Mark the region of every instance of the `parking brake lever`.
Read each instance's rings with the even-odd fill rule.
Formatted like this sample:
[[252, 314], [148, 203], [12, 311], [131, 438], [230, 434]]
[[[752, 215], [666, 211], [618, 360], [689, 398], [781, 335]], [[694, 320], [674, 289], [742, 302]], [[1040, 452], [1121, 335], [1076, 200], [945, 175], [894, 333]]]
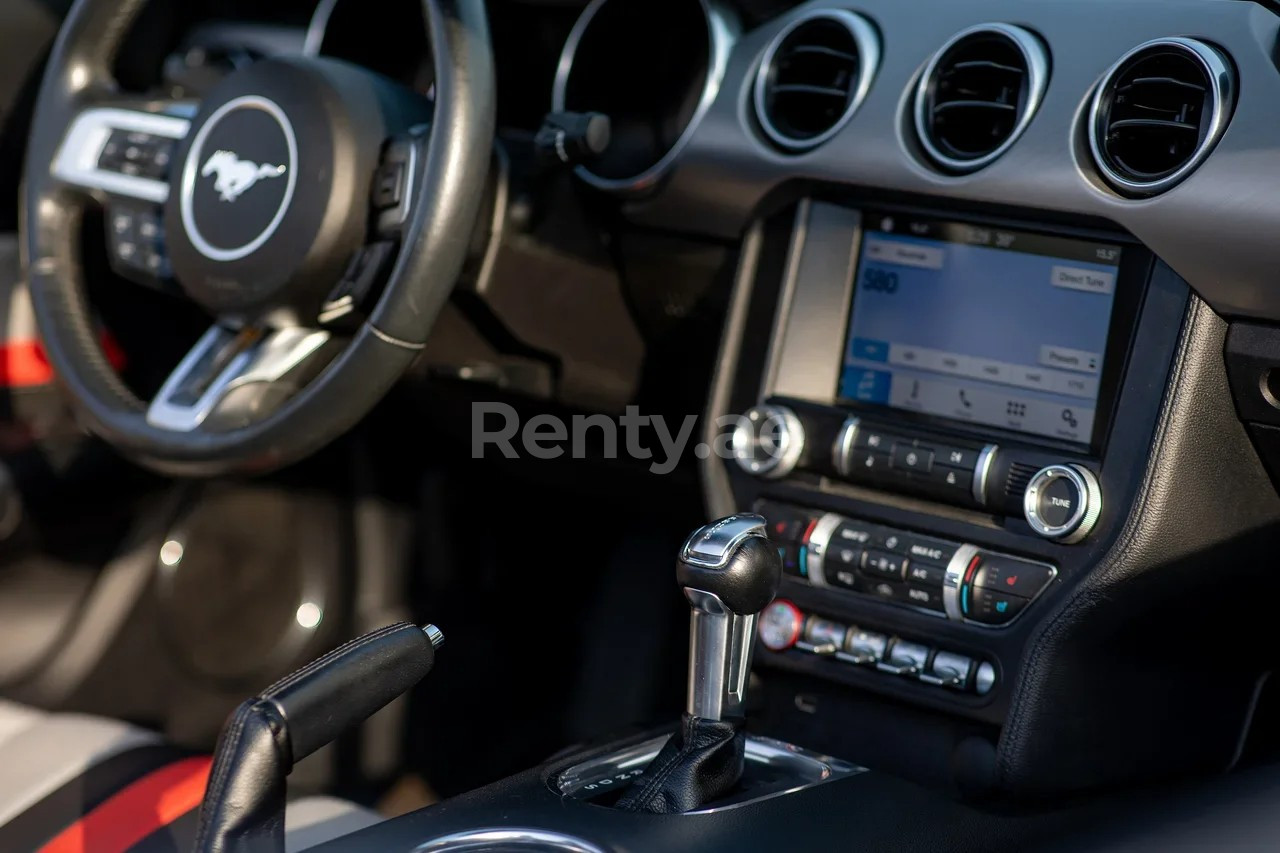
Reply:
[[194, 849], [199, 853], [232, 853], [238, 851], [283, 852], [286, 779], [295, 764], [360, 723], [418, 683], [433, 667], [435, 650], [443, 643], [443, 636], [437, 627], [398, 623], [357, 638], [310, 663], [240, 705], [225, 724], [216, 749], [209, 782], [201, 809]]

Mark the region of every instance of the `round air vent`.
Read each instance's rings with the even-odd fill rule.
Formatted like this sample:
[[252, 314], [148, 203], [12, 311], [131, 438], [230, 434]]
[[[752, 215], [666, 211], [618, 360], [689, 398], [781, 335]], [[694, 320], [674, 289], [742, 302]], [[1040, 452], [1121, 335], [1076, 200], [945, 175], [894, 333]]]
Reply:
[[754, 86], [754, 102], [757, 119], [764, 133], [777, 145], [790, 151], [802, 151], [814, 148], [834, 136], [853, 114], [867, 93], [880, 59], [879, 39], [873, 26], [858, 14], [837, 10], [818, 10], [794, 20], [774, 38], [763, 55]]
[[921, 76], [915, 96], [914, 119], [919, 142], [931, 158], [943, 168], [957, 172], [970, 172], [993, 162], [1015, 142], [1034, 116], [1047, 84], [1050, 60], [1039, 38], [1019, 27], [995, 23], [976, 26], [956, 35], [934, 55]]
[[1108, 71], [1093, 98], [1087, 133], [1093, 157], [1104, 177], [1117, 189], [1132, 195], [1148, 195], [1164, 191], [1183, 179], [1206, 158], [1224, 131], [1234, 96], [1234, 78], [1229, 60], [1213, 47], [1192, 39], [1166, 38], [1144, 43], [1128, 53]]

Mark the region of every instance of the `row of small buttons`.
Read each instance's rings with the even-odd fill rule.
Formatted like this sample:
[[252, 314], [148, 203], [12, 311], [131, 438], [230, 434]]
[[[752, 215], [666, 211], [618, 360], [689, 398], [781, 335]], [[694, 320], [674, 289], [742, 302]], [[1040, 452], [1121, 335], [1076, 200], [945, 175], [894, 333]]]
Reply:
[[957, 620], [996, 626], [1007, 624], [1019, 615], [1057, 576], [1053, 566], [984, 550], [977, 547], [830, 514], [817, 516], [801, 509], [762, 501], [756, 510], [770, 520], [770, 536], [779, 546], [784, 573], [802, 578], [814, 586], [850, 591]]
[[116, 202], [110, 206], [107, 217], [108, 246], [112, 264], [122, 274], [134, 278], [140, 275], [150, 279], [163, 279], [172, 275], [166, 253], [160, 209], [149, 205], [138, 205]]
[[838, 472], [851, 480], [908, 485], [911, 489], [929, 491], [963, 503], [983, 502], [980, 489], [975, 489], [975, 478], [981, 474], [984, 450], [978, 447], [953, 445], [884, 431], [863, 423], [857, 417], [846, 420], [836, 447], [834, 463]]
[[762, 645], [771, 651], [779, 653], [794, 649], [830, 658], [843, 663], [874, 668], [883, 673], [915, 679], [928, 684], [986, 695], [995, 685], [995, 670], [993, 664], [956, 653], [804, 613], [790, 601], [776, 600], [761, 614], [758, 632]]
[[130, 176], [162, 180], [167, 177], [175, 140], [140, 131], [118, 130], [112, 131], [99, 154], [97, 164], [100, 169]]
[[946, 567], [959, 546], [955, 543], [852, 520], [842, 520], [823, 542], [823, 537], [810, 551], [810, 564], [821, 558], [822, 573], [818, 583], [825, 581], [825, 585], [862, 592], [887, 600], [907, 604], [940, 613], [944, 611], [942, 593]]

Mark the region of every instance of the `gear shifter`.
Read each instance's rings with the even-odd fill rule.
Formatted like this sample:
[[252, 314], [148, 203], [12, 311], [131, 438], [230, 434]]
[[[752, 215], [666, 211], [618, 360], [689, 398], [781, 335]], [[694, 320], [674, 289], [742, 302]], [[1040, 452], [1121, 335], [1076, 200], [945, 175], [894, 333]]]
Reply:
[[758, 614], [773, 600], [781, 579], [781, 561], [777, 549], [766, 537], [766, 520], [759, 515], [745, 514], [722, 519], [696, 531], [684, 544], [677, 562], [677, 579], [691, 607], [688, 697], [682, 724], [641, 777], [616, 805], [621, 810], [667, 814], [691, 811], [729, 792], [740, 780], [744, 763], [743, 708]]

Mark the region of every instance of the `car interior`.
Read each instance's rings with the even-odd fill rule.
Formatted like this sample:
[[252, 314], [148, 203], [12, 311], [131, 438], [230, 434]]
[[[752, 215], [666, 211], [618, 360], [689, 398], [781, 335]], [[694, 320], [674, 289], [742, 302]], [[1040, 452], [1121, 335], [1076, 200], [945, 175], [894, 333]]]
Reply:
[[0, 0], [0, 852], [353, 851], [588, 853], [683, 850], [988, 851], [1268, 851], [1280, 849], [1280, 646], [1269, 628], [1280, 593], [1280, 240], [1280, 1], [1255, 0]]

